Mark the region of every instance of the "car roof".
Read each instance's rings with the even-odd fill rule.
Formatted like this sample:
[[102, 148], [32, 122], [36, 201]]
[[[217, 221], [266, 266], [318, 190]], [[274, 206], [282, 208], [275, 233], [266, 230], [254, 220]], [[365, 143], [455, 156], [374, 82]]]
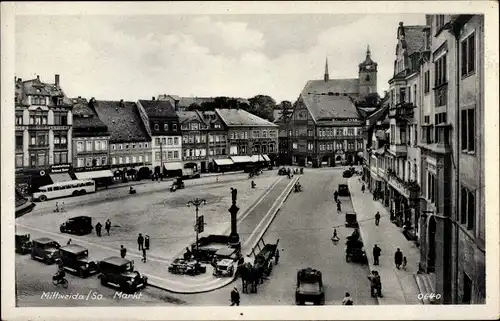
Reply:
[[109, 257], [102, 260], [101, 262], [105, 262], [114, 265], [121, 266], [126, 264], [132, 261], [125, 259], [124, 259], [120, 257], [114, 256], [110, 257]]
[[32, 241], [35, 242], [45, 244], [47, 243], [56, 242], [55, 240], [45, 237], [40, 237], [42, 238], [39, 238]]
[[79, 253], [88, 250], [88, 249], [82, 246], [75, 244], [70, 244], [61, 248], [61, 250], [63, 250], [67, 252], [76, 253], [74, 254]]
[[81, 219], [82, 218], [87, 219], [91, 219], [91, 217], [87, 216], [74, 216], [76, 217], [72, 217], [67, 220]]
[[224, 247], [217, 250], [216, 255], [226, 255], [228, 256], [234, 253], [235, 251], [235, 249], [229, 247], [225, 247], [224, 249]]

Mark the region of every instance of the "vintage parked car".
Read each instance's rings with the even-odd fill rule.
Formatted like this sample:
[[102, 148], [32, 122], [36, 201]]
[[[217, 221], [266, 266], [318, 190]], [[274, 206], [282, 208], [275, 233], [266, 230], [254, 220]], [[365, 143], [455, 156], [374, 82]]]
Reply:
[[325, 295], [322, 280], [322, 273], [315, 269], [309, 267], [309, 268], [299, 270], [297, 273], [297, 282], [295, 296], [295, 300], [297, 305], [303, 305], [307, 302], [311, 302], [315, 305], [324, 305], [325, 299]]
[[350, 192], [347, 184], [339, 184], [338, 187], [338, 196], [345, 196], [349, 197], [350, 196]]
[[67, 219], [68, 220], [60, 225], [60, 233], [66, 233], [78, 235], [83, 235], [90, 234], [93, 228], [92, 223], [92, 218], [87, 216], [78, 216]]
[[47, 264], [53, 264], [58, 257], [59, 259], [59, 252], [60, 244], [52, 239], [44, 237], [32, 241], [32, 250], [31, 255], [32, 259], [42, 261]]
[[59, 249], [60, 253], [59, 253], [63, 268], [68, 271], [75, 274], [80, 276], [81, 278], [85, 278], [91, 275], [98, 273], [98, 268], [96, 262], [89, 259], [88, 254], [88, 249], [82, 246], [75, 244], [70, 244]]
[[27, 254], [31, 252], [32, 250], [32, 243], [30, 240], [30, 234], [26, 234], [22, 235], [16, 234], [15, 237], [15, 252], [18, 253], [23, 254]]
[[184, 189], [185, 187], [185, 185], [182, 179], [183, 178], [176, 178], [173, 182], [170, 188], [170, 191], [173, 192], [178, 189]]
[[134, 261], [114, 256], [113, 257], [109, 257], [99, 262], [98, 267], [100, 273], [99, 276], [102, 285], [112, 286], [119, 289], [121, 291], [128, 293], [132, 293], [147, 286], [147, 277], [134, 270]]
[[283, 176], [283, 175], [287, 175], [288, 172], [286, 168], [284, 167], [280, 168], [278, 171], [278, 175]]

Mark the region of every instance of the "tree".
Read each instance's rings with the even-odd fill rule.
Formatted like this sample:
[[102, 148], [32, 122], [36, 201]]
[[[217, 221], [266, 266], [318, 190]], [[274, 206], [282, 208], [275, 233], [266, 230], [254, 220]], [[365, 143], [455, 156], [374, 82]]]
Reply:
[[249, 99], [250, 105], [250, 112], [262, 118], [272, 121], [274, 120], [274, 116], [273, 112], [276, 106], [276, 101], [272, 97], [265, 95], [257, 95]]
[[282, 101], [278, 106], [280, 110], [281, 116], [281, 117], [285, 123], [287, 123], [289, 119], [290, 115], [291, 117], [293, 107], [291, 102], [289, 101]]
[[187, 108], [187, 111], [201, 110], [201, 106], [200, 105], [196, 103], [194, 103], [190, 104]]

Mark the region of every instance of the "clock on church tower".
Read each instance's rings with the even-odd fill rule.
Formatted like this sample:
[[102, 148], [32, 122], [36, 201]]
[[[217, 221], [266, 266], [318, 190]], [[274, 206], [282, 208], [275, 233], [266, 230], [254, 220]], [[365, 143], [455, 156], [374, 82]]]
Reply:
[[377, 63], [371, 59], [371, 52], [369, 46], [367, 48], [365, 60], [359, 64], [359, 93], [361, 98], [369, 94], [377, 92]]

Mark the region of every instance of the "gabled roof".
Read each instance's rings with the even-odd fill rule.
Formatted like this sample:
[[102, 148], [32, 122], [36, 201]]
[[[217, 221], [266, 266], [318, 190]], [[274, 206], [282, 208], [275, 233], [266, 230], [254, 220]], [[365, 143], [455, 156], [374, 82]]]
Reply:
[[79, 97], [71, 99], [73, 106], [73, 128], [75, 131], [75, 133], [80, 132], [85, 132], [90, 129], [97, 130], [99, 131], [101, 135], [109, 135], [108, 128], [99, 118], [95, 112], [89, 105], [88, 101], [84, 98]]
[[303, 90], [302, 89], [302, 94], [323, 94], [321, 93], [327, 94], [330, 92], [344, 94], [342, 93], [353, 94], [359, 94], [359, 78], [354, 78], [352, 79], [331, 79], [327, 81], [321, 80], [311, 80], [307, 82]]
[[304, 103], [315, 121], [317, 122], [323, 119], [328, 120], [332, 120], [360, 118], [356, 107], [350, 97], [342, 95], [303, 95], [301, 96]]
[[423, 47], [425, 36], [423, 31], [429, 27], [425, 25], [403, 26], [401, 22], [398, 31], [398, 36], [402, 27], [404, 34], [404, 40], [401, 41], [404, 49], [406, 47], [407, 54], [410, 55], [415, 52], [420, 50]]
[[99, 117], [108, 127], [110, 134], [110, 142], [136, 142], [149, 141], [150, 139], [143, 122], [139, 114], [138, 108], [134, 102], [122, 101], [106, 101], [96, 100], [93, 106], [95, 111]]
[[[55, 97], [62, 98], [62, 102], [64, 106], [71, 106], [72, 104], [71, 100], [67, 97], [62, 89], [54, 84], [50, 84], [41, 82], [39, 76], [35, 79], [27, 80], [23, 81], [19, 79], [16, 80], [15, 87], [15, 92], [17, 97], [16, 102], [17, 103], [25, 106], [29, 105], [28, 96], [30, 95], [45, 96], [50, 98]], [[56, 106], [55, 101], [51, 99], [48, 99], [47, 107], [52, 107]]]
[[210, 123], [215, 123], [219, 121], [221, 121], [222, 122], [220, 118], [215, 111], [202, 111], [196, 110], [196, 112], [199, 115], [200, 119], [208, 125], [212, 124]]
[[179, 122], [182, 123], [186, 122], [187, 121], [194, 121], [194, 120], [204, 123], [199, 114], [195, 111], [178, 111], [176, 112], [179, 118]]
[[260, 126], [277, 127], [279, 126], [267, 120], [261, 118], [246, 111], [242, 109], [215, 109], [215, 111], [219, 116], [226, 126]]
[[178, 118], [174, 108], [171, 103], [167, 100], [139, 100], [139, 102], [142, 106], [148, 117], [157, 117]]

